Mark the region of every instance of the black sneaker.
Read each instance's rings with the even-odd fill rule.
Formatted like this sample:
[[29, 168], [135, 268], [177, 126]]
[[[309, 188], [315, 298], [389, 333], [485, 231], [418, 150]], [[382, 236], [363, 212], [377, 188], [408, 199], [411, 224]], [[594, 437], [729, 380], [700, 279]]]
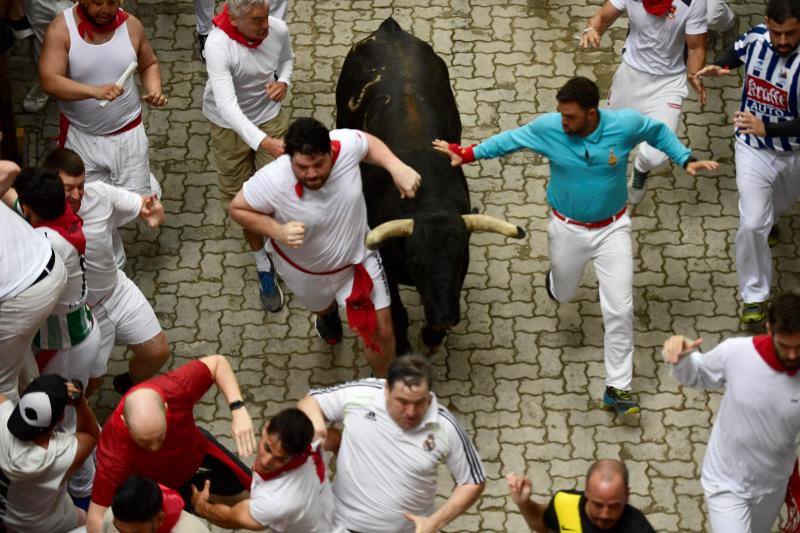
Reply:
[[315, 320], [315, 329], [318, 336], [328, 344], [335, 345], [341, 341], [343, 334], [343, 329], [341, 320], [338, 313], [338, 308], [332, 312], [325, 315], [316, 315]]
[[201, 61], [205, 63], [205, 54], [204, 49], [205, 45], [208, 35], [204, 35], [197, 33], [197, 41], [199, 49], [199, 57]]
[[551, 270], [548, 270], [546, 274], [546, 283], [545, 287], [548, 295], [550, 299], [554, 301], [558, 301], [554, 295], [552, 291], [551, 284]]
[[768, 235], [768, 246], [773, 247], [779, 244], [780, 238], [780, 233], [778, 224], [773, 225]]
[[647, 186], [647, 180], [649, 176], [649, 172], [640, 172], [634, 168], [631, 183], [631, 187], [629, 191], [629, 202], [633, 205], [639, 204], [646, 194]]

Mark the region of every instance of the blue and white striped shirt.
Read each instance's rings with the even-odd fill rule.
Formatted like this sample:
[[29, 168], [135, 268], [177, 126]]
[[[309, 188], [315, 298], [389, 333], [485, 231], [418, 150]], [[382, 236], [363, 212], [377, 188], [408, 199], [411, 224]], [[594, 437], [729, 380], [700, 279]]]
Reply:
[[[748, 110], [766, 124], [788, 121], [799, 117], [798, 98], [800, 91], [798, 84], [798, 71], [800, 67], [797, 50], [787, 56], [782, 56], [772, 47], [767, 26], [762, 24], [752, 28], [735, 42], [734, 48], [739, 59], [745, 66], [740, 111]], [[735, 133], [736, 137], [753, 148], [780, 151], [800, 151], [800, 137], [792, 136], [760, 137], [742, 133], [737, 129]]]

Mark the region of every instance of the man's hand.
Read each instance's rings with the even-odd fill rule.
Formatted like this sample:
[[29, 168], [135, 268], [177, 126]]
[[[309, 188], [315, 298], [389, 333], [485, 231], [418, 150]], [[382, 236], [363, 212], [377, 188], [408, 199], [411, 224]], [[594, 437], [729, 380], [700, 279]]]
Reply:
[[711, 64], [707, 65], [693, 74], [690, 78], [714, 77], [718, 78], [731, 73], [731, 69], [719, 66], [720, 65]]
[[262, 140], [260, 144], [260, 148], [266, 150], [274, 159], [284, 154], [284, 143], [282, 139], [277, 139], [267, 136]]
[[448, 142], [440, 139], [435, 139], [432, 143], [434, 150], [435, 150], [448, 156], [451, 160], [451, 166], [456, 167], [462, 165], [463, 159], [457, 154], [450, 150]]
[[157, 91], [151, 94], [147, 94], [141, 97], [141, 100], [147, 103], [151, 106], [156, 107], [162, 107], [166, 105], [169, 99], [164, 94], [159, 91]]
[[580, 40], [580, 47], [583, 48], [593, 47], [594, 48], [599, 48], [601, 39], [601, 35], [593, 27], [589, 26], [583, 33]]
[[195, 514], [202, 517], [207, 517], [208, 513], [210, 490], [210, 480], [206, 480], [202, 491], [198, 491], [196, 487], [192, 485], [192, 490], [191, 503]]
[[532, 485], [528, 477], [522, 475], [518, 475], [512, 472], [507, 475], [506, 478], [512, 499], [517, 506], [521, 505], [530, 499], [532, 491]]
[[250, 456], [256, 449], [256, 442], [251, 419], [245, 408], [240, 408], [232, 411], [232, 433], [236, 446], [238, 454], [242, 457]]
[[287, 93], [288, 87], [286, 83], [282, 82], [270, 82], [265, 85], [266, 94], [269, 99], [275, 102], [281, 102], [285, 97]]
[[401, 198], [413, 198], [415, 195], [421, 183], [421, 177], [417, 171], [404, 163], [400, 162], [399, 164], [388, 169], [396, 186], [400, 192]]
[[703, 160], [701, 161], [697, 161], [689, 162], [686, 166], [686, 171], [689, 175], [694, 176], [701, 170], [717, 170], [719, 167], [719, 163], [715, 161], [709, 160]]
[[693, 352], [703, 341], [702, 337], [696, 340], [692, 340], [680, 335], [676, 335], [671, 337], [664, 343], [662, 352], [665, 362], [675, 365], [684, 357]]
[[303, 222], [295, 221], [291, 221], [280, 226], [280, 236], [279, 241], [293, 248], [298, 248], [303, 245], [305, 232], [305, 225]]
[[436, 524], [434, 522], [430, 517], [419, 516], [413, 515], [409, 513], [404, 513], [404, 516], [406, 519], [415, 523], [415, 533], [435, 533], [437, 530]]
[[705, 105], [707, 101], [707, 93], [701, 78], [695, 74], [696, 75], [689, 75], [688, 80], [690, 84], [697, 93], [701, 105]]
[[739, 133], [754, 135], [760, 137], [765, 137], [766, 133], [765, 124], [751, 113], [748, 109], [742, 112], [736, 112], [734, 116], [734, 126], [739, 129]]
[[106, 100], [110, 102], [117, 98], [124, 92], [123, 87], [115, 84], [105, 84], [107, 85], [94, 86], [94, 98], [101, 101]]
[[147, 223], [148, 227], [155, 228], [161, 225], [165, 220], [165, 215], [163, 205], [154, 193], [153, 195], [142, 197], [142, 207], [140, 211], [139, 217]]

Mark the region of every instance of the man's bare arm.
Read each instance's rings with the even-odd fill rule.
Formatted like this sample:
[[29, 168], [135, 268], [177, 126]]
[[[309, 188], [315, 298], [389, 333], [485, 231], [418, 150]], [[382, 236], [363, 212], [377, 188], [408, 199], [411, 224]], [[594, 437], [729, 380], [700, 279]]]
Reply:
[[[234, 373], [226, 357], [221, 355], [211, 355], [200, 359], [209, 369], [217, 387], [229, 404], [242, 398], [239, 386]], [[239, 454], [244, 457], [251, 455], [256, 450], [256, 444], [252, 421], [245, 406], [232, 411], [232, 434]]]
[[600, 47], [600, 41], [602, 36], [605, 32], [619, 17], [623, 12], [615, 7], [610, 0], [607, 0], [594, 16], [590, 19], [586, 29], [581, 37], [580, 46], [584, 48], [590, 46], [596, 48]]
[[144, 28], [139, 20], [132, 15], [127, 22], [132, 41], [136, 44], [138, 69], [143, 89], [145, 93], [142, 97], [143, 100], [156, 107], [161, 107], [167, 103], [167, 98], [162, 92], [162, 80], [160, 66], [159, 62], [145, 33]]
[[209, 503], [210, 491], [210, 482], [206, 480], [203, 491], [198, 491], [196, 487], [192, 486], [192, 505], [195, 514], [224, 529], [245, 529], [253, 531], [262, 531], [267, 528], [257, 522], [250, 513], [250, 499], [243, 500], [232, 506], [219, 503]]
[[466, 484], [456, 486], [452, 494], [441, 507], [428, 517], [414, 516], [407, 513], [406, 518], [416, 523], [417, 532], [436, 532], [442, 529], [453, 520], [462, 514], [476, 502], [481, 495], [485, 487], [484, 483], [479, 484]]
[[89, 506], [87, 513], [86, 522], [87, 533], [101, 533], [102, 531], [103, 521], [104, 515], [108, 507], [99, 505], [92, 501]]

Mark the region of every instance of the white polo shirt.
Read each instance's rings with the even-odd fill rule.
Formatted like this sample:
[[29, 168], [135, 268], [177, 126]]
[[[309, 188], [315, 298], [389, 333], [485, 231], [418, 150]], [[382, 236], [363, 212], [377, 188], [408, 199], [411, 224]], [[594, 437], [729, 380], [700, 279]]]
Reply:
[[319, 273], [362, 262], [366, 256], [365, 237], [369, 230], [359, 164], [367, 154], [368, 144], [366, 136], [358, 130], [339, 129], [330, 132], [331, 141], [340, 142], [340, 150], [327, 181], [319, 190], [303, 189], [301, 198], [296, 191], [297, 180], [292, 169], [289, 155], [284, 155], [263, 167], [242, 186], [242, 194], [251, 207], [274, 218], [280, 225], [295, 220], [305, 223], [305, 236], [303, 245], [297, 249], [279, 244], [282, 252], [296, 264], [310, 271]]
[[404, 518], [404, 513], [427, 516], [434, 511], [438, 464], [445, 463], [458, 485], [483, 483], [485, 476], [480, 457], [466, 432], [446, 408], [439, 406], [434, 394], [430, 406], [418, 428], [406, 431], [395, 423], [386, 410], [385, 380], [370, 378], [325, 389], [313, 390], [309, 393], [319, 404], [327, 421], [343, 423], [344, 429], [336, 463], [336, 475], [333, 488], [336, 508], [337, 523], [348, 529], [364, 533], [415, 532], [414, 523]]
[[706, 0], [674, 0], [672, 6], [674, 12], [663, 17], [658, 17], [647, 12], [644, 7], [642, 0], [611, 0], [612, 5], [619, 10], [627, 11], [630, 30], [625, 43], [622, 58], [625, 63], [636, 70], [656, 75], [670, 75], [684, 73], [686, 69], [684, 57], [685, 36], [707, 33], [707, 7]]
[[87, 242], [85, 254], [86, 280], [88, 291], [87, 301], [91, 307], [113, 290], [117, 283], [117, 265], [113, 249], [113, 233], [115, 229], [135, 219], [141, 211], [142, 200], [140, 195], [97, 181], [85, 183], [85, 191], [78, 214], [83, 220], [83, 231]]
[[754, 347], [752, 338], [740, 337], [726, 340], [707, 353], [693, 352], [672, 369], [676, 379], [685, 386], [708, 389], [725, 387], [725, 391], [711, 434], [703, 463], [701, 481], [705, 490], [710, 494], [724, 489], [744, 498], [751, 498], [785, 489], [797, 455], [794, 441], [800, 430], [800, 374], [793, 376], [772, 369], [762, 358]]
[[[254, 471], [250, 494], [250, 515], [260, 524], [278, 533], [345, 533], [344, 529], [335, 525], [333, 494], [326, 475], [320, 481], [313, 458], [309, 457], [302, 466], [265, 481]], [[323, 461], [327, 462], [324, 451], [321, 450]]]

